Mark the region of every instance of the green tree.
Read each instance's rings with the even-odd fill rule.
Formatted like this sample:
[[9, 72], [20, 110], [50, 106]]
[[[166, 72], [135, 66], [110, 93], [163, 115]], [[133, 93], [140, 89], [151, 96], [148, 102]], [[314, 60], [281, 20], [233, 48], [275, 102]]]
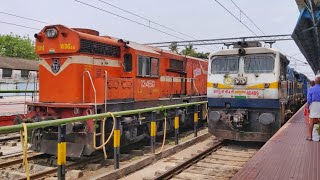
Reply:
[[0, 56], [14, 57], [27, 59], [34, 60], [38, 57], [35, 53], [35, 47], [34, 43], [30, 38], [26, 36], [22, 37], [18, 35], [15, 35], [11, 33], [12, 34], [6, 35], [0, 35]]
[[178, 49], [179, 50], [176, 42], [174, 42], [170, 44], [169, 47], [170, 51], [175, 52], [173, 53], [178, 53]]
[[206, 52], [198, 52], [197, 53], [196, 48], [194, 48], [192, 44], [187, 45], [189, 46], [185, 46], [185, 49], [181, 51], [181, 54], [190, 56], [199, 58], [204, 59], [208, 59], [208, 57], [210, 53], [208, 52], [204, 53]]
[[195, 57], [203, 59], [208, 59], [208, 57], [210, 53], [209, 52], [203, 53], [205, 52], [198, 52]]
[[197, 51], [196, 53], [196, 48], [194, 48], [192, 44], [190, 44], [184, 47], [186, 48], [180, 52], [184, 55], [186, 55], [196, 57]]

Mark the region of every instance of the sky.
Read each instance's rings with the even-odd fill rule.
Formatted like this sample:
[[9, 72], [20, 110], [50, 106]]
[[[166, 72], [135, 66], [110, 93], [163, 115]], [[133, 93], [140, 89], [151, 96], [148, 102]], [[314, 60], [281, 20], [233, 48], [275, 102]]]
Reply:
[[[77, 0], [100, 8], [100, 10], [89, 7], [74, 0], [30, 0], [26, 1], [18, 0], [2, 1], [0, 8], [0, 35], [12, 33], [33, 38], [33, 35], [39, 31], [5, 24], [3, 22], [13, 23], [38, 29], [42, 29], [46, 24], [13, 17], [2, 13], [3, 12], [34, 19], [45, 22], [49, 24], [61, 24], [71, 27], [91, 28], [99, 31], [101, 35], [107, 35], [130, 40], [142, 43], [171, 41], [175, 41], [180, 40], [173, 36], [177, 36], [184, 40], [224, 38], [234, 37], [253, 36], [254, 34], [247, 29], [224, 9], [214, 0], [161, 0], [156, 1], [146, 0], [102, 0], [104, 1], [139, 15], [143, 17], [187, 35], [187, 36], [165, 29], [153, 23], [139, 18], [103, 3], [99, 0]], [[293, 31], [298, 19], [299, 13], [295, 0], [233, 0], [260, 28], [266, 35], [283, 34], [291, 34]], [[293, 41], [282, 41], [277, 43], [276, 48], [278, 48], [284, 53], [302, 61], [306, 61], [304, 57]], [[298, 61], [291, 59], [291, 66], [312, 79], [314, 76], [310, 67]], [[225, 6], [240, 19], [240, 11], [232, 4], [231, 0], [218, 0]], [[259, 35], [263, 35], [249, 20], [245, 18], [242, 13], [241, 18], [242, 22]], [[141, 24], [137, 24], [103, 11], [108, 11], [130, 19]], [[220, 47], [212, 47], [208, 46], [207, 48], [197, 47], [199, 51], [211, 51]], [[150, 26], [173, 35], [171, 36], [147, 27]]]

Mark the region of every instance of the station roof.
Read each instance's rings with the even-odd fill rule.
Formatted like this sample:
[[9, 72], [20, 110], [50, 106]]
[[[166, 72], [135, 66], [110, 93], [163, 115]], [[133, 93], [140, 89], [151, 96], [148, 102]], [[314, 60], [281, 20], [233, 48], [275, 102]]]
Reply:
[[6, 57], [0, 56], [0, 68], [12, 69], [23, 70], [29, 70], [38, 71], [38, 67], [39, 61], [29, 60], [17, 58]]
[[[299, 11], [302, 11], [305, 6], [306, 6], [305, 1], [307, 0], [296, 0], [297, 6], [298, 4]], [[320, 0], [314, 0], [312, 1], [316, 4], [319, 4], [320, 2]]]
[[300, 11], [300, 15], [296, 26], [292, 35], [292, 37], [304, 56], [307, 60], [315, 74], [318, 70], [320, 70], [320, 25], [319, 21], [320, 23], [320, 0], [313, 0], [314, 4], [313, 5], [313, 11], [311, 12], [307, 6], [304, 0], [296, 0], [296, 2]]

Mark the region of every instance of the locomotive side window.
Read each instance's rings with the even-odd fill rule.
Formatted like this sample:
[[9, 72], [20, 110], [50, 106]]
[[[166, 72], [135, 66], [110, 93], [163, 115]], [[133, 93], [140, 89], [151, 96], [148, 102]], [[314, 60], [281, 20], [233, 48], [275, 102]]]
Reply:
[[183, 72], [183, 61], [172, 59], [170, 59], [170, 64], [169, 68], [172, 70]]
[[131, 72], [132, 70], [132, 55], [130, 54], [125, 54], [124, 57], [124, 71], [127, 72]]
[[274, 68], [275, 61], [273, 57], [268, 55], [248, 55], [250, 56], [246, 56], [244, 62], [244, 69], [245, 73], [269, 73], [273, 72]]
[[138, 76], [142, 76], [143, 77], [147, 76], [157, 77], [159, 73], [159, 59], [155, 58], [151, 58], [146, 56], [139, 55], [138, 58]]
[[151, 76], [158, 76], [159, 72], [159, 65], [158, 62], [159, 64], [159, 59], [155, 58], [151, 58]]
[[228, 56], [224, 57], [217, 57], [212, 60], [211, 66], [211, 70], [212, 74], [233, 74], [238, 73], [239, 69], [239, 56]]

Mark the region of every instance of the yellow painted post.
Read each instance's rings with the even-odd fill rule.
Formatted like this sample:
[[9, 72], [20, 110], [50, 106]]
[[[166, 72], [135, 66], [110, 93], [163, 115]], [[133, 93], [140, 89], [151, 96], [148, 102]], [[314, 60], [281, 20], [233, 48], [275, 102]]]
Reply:
[[155, 112], [152, 112], [151, 117], [151, 122], [150, 131], [151, 147], [151, 152], [154, 153], [155, 153], [155, 148], [156, 132], [157, 128], [156, 119], [155, 121], [156, 116]]
[[66, 132], [66, 125], [61, 125], [59, 126], [58, 127], [58, 138], [57, 153], [57, 157], [58, 175], [58, 180], [65, 180], [66, 168], [65, 170], [66, 160], [66, 138], [65, 140]]
[[119, 169], [120, 153], [120, 138], [121, 134], [120, 129], [120, 123], [121, 117], [116, 117], [115, 125], [114, 136], [114, 144], [113, 142], [114, 146], [114, 169]]
[[178, 107], [175, 111], [174, 125], [175, 133], [175, 145], [178, 145], [179, 143], [179, 118]]
[[195, 105], [194, 110], [194, 137], [197, 137], [197, 132], [198, 128], [197, 130], [199, 116], [199, 112], [198, 105]]

